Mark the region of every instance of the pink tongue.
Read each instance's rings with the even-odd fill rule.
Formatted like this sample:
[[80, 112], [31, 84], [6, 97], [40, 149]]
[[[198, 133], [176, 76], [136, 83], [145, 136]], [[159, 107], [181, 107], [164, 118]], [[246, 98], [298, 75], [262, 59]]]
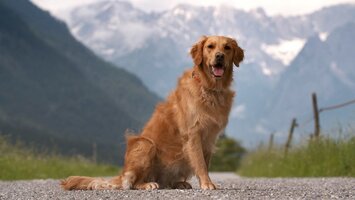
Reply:
[[222, 68], [213, 68], [213, 72], [215, 76], [222, 76], [224, 72], [224, 69]]

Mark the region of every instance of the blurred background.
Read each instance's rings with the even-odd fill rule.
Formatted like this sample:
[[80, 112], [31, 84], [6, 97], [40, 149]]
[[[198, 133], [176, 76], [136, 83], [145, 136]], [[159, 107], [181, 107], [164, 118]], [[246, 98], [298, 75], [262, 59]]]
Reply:
[[[355, 86], [355, 0], [271, 1], [249, 0], [229, 1], [187, 1], [183, 0], [163, 1], [133, 0], [128, 1], [112, 0], [30, 0], [0, 0], [0, 128], [2, 152], [20, 151], [22, 156], [36, 158], [55, 154], [56, 159], [69, 158], [76, 162], [110, 164], [106, 169], [116, 171], [110, 165], [122, 165], [125, 146], [124, 133], [127, 128], [138, 133], [153, 111], [156, 103], [163, 100], [175, 86], [177, 79], [184, 70], [192, 66], [192, 61], [188, 54], [189, 48], [202, 35], [225, 35], [235, 38], [245, 51], [245, 61], [234, 72], [235, 81], [233, 86], [237, 93], [224, 136], [219, 143], [220, 150], [212, 163], [212, 169], [235, 171], [240, 165], [240, 160], [244, 158], [244, 168], [252, 168], [251, 154], [261, 151], [254, 159], [265, 158], [264, 152], [282, 152], [281, 160], [289, 149], [311, 148], [309, 140], [320, 135], [325, 138], [322, 144], [328, 150], [332, 144], [336, 150], [344, 143], [346, 147], [345, 175], [355, 174], [354, 164]], [[11, 155], [3, 158], [0, 164], [12, 166]], [[316, 108], [312, 97], [312, 93], [316, 94]], [[258, 173], [244, 172], [252, 176]], [[329, 162], [339, 163], [338, 159]]]

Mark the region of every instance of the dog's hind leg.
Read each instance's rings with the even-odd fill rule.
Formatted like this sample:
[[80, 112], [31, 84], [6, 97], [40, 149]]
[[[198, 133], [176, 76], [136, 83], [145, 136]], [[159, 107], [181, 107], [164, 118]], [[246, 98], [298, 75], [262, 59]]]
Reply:
[[154, 179], [153, 170], [152, 170], [154, 162], [156, 155], [156, 149], [155, 145], [153, 141], [147, 138], [139, 136], [127, 136], [127, 149], [125, 157], [125, 163], [124, 170], [122, 174], [122, 189], [155, 189], [159, 188], [158, 183], [152, 182]]

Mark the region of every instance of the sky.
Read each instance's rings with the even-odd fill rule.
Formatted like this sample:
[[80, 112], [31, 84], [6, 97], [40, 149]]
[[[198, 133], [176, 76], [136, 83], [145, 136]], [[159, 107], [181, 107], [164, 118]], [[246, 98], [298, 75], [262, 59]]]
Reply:
[[[277, 15], [279, 14], [287, 16], [294, 15], [310, 13], [323, 7], [341, 3], [351, 3], [355, 4], [355, 0], [192, 0], [194, 1], [188, 0], [129, 0], [136, 7], [148, 12], [153, 11], [160, 11], [168, 9], [173, 7], [179, 4], [191, 4], [201, 6], [207, 6], [226, 5], [235, 7], [240, 9], [249, 10], [261, 7], [265, 10], [267, 14], [272, 15]], [[56, 13], [69, 10], [75, 7], [96, 2], [103, 1], [105, 0], [30, 0], [43, 9], [51, 11], [52, 13]]]

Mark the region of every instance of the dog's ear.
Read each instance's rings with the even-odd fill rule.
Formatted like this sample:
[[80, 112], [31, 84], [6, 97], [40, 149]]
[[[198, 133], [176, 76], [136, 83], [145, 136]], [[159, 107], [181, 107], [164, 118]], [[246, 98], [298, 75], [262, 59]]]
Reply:
[[193, 45], [190, 51], [190, 54], [193, 59], [194, 63], [196, 66], [200, 66], [202, 64], [203, 58], [203, 48], [205, 41], [206, 43], [207, 37], [208, 36], [202, 36], [198, 42]]
[[244, 50], [238, 46], [237, 42], [235, 41], [237, 40], [232, 40], [232, 42], [234, 49], [234, 53], [233, 62], [238, 68], [240, 63], [241, 62], [242, 62], [244, 58]]

